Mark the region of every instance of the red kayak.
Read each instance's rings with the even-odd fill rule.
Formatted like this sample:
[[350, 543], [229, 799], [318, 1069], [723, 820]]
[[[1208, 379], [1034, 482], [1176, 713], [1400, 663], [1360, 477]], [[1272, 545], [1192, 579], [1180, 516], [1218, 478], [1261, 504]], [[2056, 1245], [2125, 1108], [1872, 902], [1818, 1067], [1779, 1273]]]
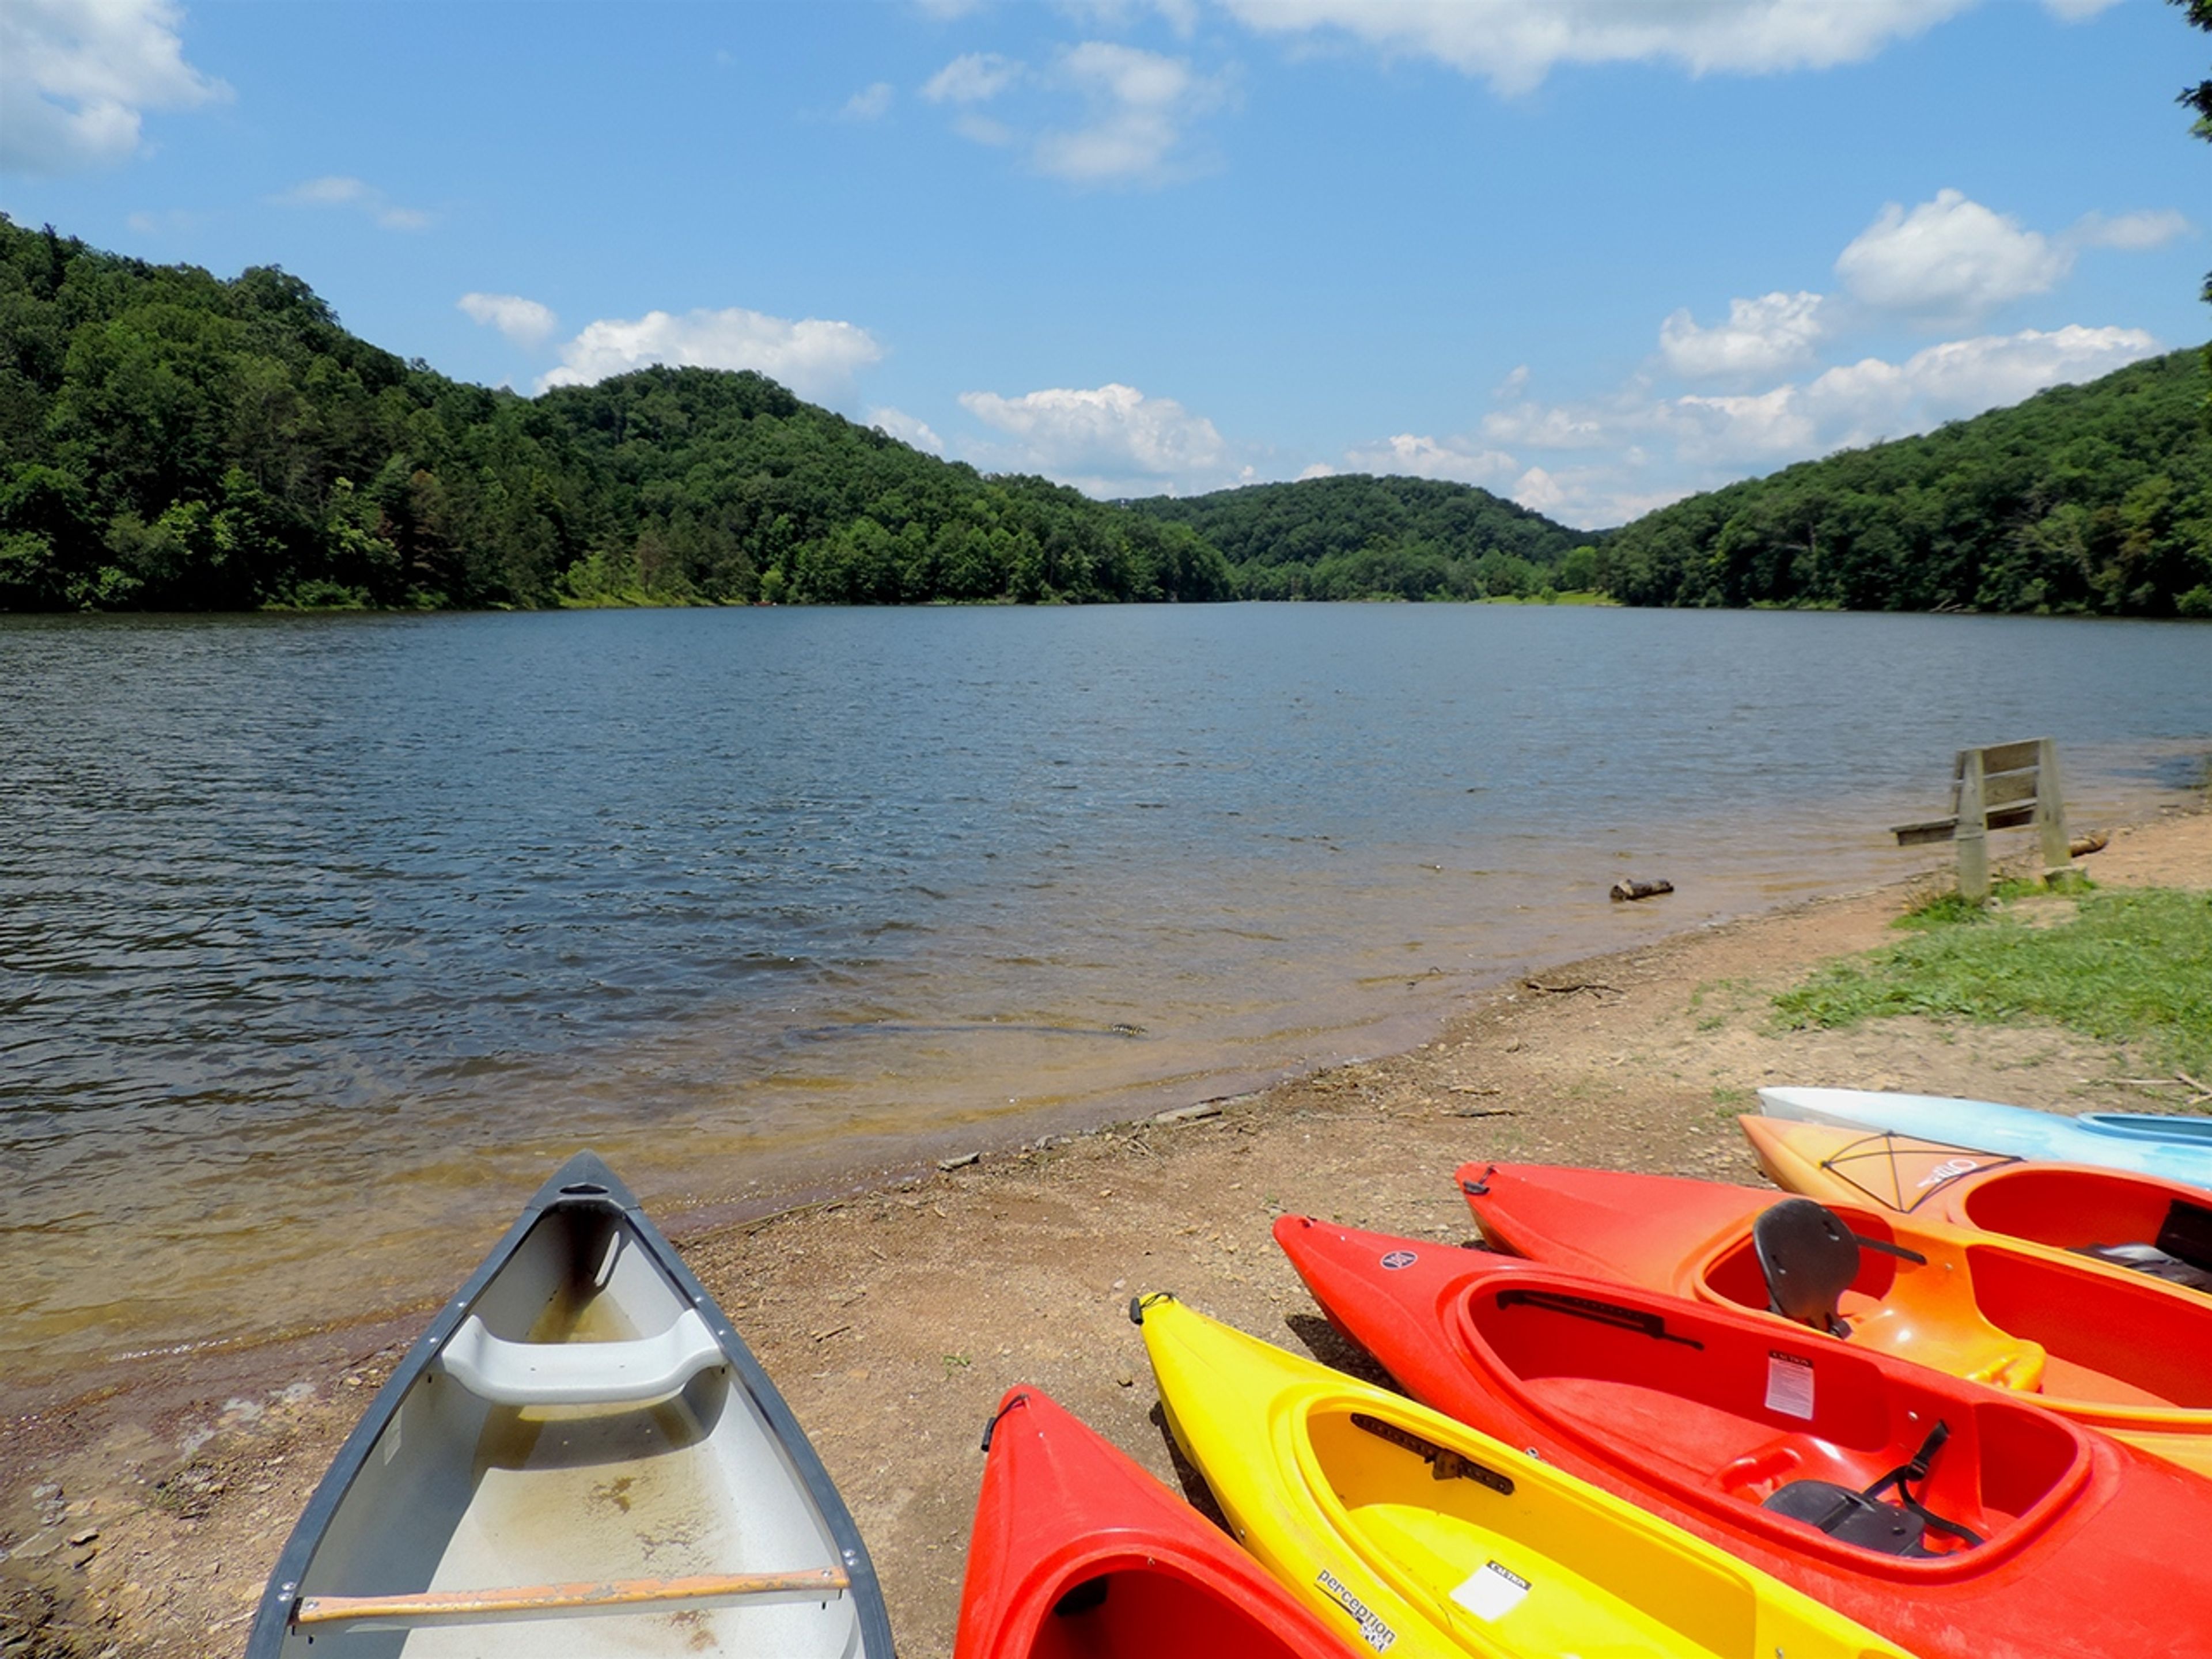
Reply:
[[1007, 1392], [986, 1436], [987, 1463], [972, 1534], [954, 1652], [954, 1659], [1350, 1659], [1351, 1651], [1216, 1527], [1041, 1391], [1020, 1386]]
[[2202, 1295], [2116, 1266], [2028, 1247], [1867, 1205], [1826, 1207], [1809, 1199], [1712, 1182], [1556, 1166], [1469, 1164], [1458, 1177], [1486, 1239], [1510, 1253], [1703, 1302], [1765, 1311], [1826, 1331], [1859, 1349], [1888, 1352], [1965, 1377], [2033, 1395], [2042, 1406], [2212, 1476], [2212, 1304]]
[[1363, 1345], [1416, 1397], [1699, 1535], [1927, 1659], [2212, 1659], [2212, 1484], [2013, 1395], [1747, 1314], [1510, 1257], [1350, 1230], [1285, 1215], [1274, 1235], [1336, 1328]]

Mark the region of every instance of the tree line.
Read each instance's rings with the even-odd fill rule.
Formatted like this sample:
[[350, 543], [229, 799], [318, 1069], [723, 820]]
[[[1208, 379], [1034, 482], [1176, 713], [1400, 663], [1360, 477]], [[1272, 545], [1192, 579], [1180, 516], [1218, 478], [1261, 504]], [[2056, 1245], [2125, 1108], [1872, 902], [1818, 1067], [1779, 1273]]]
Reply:
[[1950, 424], [1932, 434], [1850, 451], [1690, 498], [1644, 516], [1607, 537], [1600, 550], [1601, 582], [1626, 604], [1653, 605], [1784, 605], [1848, 609], [2212, 617], [2212, 428], [2206, 422], [2206, 358], [2194, 349], [2136, 363], [2086, 385], [2051, 388], [2016, 406]]
[[757, 374], [655, 368], [535, 398], [460, 383], [356, 338], [299, 279], [264, 266], [225, 282], [192, 266], [154, 266], [0, 218], [0, 609], [532, 606], [580, 603], [1200, 600], [1231, 598], [1234, 581], [1219, 552], [1186, 527], [1123, 512], [1039, 477], [979, 476], [808, 404]]
[[1439, 481], [1354, 475], [1108, 504], [1038, 477], [982, 475], [848, 421], [754, 374], [656, 368], [535, 398], [458, 382], [353, 337], [302, 281], [268, 266], [224, 281], [195, 267], [150, 265], [0, 218], [0, 610], [528, 606], [650, 603], [1111, 602], [1231, 599], [1468, 599], [1597, 591], [1628, 604], [2212, 616], [2212, 459], [2205, 356], [2182, 351], [1916, 437], [1848, 452], [1686, 499], [1609, 532], [1577, 532], [1476, 488]]

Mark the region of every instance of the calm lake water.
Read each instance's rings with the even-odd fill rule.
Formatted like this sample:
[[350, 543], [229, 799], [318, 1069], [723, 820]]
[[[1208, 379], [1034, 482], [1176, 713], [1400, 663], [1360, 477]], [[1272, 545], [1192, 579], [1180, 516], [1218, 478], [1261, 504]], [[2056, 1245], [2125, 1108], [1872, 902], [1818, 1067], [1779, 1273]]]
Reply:
[[[75, 1390], [146, 1354], [274, 1336], [445, 1294], [557, 1158], [593, 1144], [664, 1213], [729, 1213], [857, 1169], [1225, 1093], [1296, 1067], [1411, 1044], [1468, 992], [1508, 973], [1925, 865], [1887, 846], [1886, 824], [1938, 811], [1955, 746], [2050, 732], [2061, 739], [2077, 822], [2138, 814], [2201, 777], [2212, 744], [2212, 629], [2145, 623], [1526, 608], [1247, 606], [1081, 610], [760, 611], [403, 617], [0, 619], [0, 1397]], [[1622, 873], [1671, 878], [1674, 898], [1628, 908], [1605, 899]]]

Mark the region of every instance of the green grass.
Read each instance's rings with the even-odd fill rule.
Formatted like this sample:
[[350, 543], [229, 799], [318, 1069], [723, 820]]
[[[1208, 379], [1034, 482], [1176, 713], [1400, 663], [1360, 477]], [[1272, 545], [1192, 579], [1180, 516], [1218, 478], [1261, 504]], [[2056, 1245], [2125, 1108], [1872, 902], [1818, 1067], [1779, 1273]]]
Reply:
[[1991, 1024], [2041, 1021], [2062, 1025], [2105, 1042], [2138, 1045], [2148, 1058], [2201, 1075], [2212, 1065], [2212, 895], [2172, 889], [2083, 894], [2074, 918], [2047, 927], [2034, 927], [1999, 908], [1989, 913], [1939, 902], [1905, 919], [1911, 936], [1896, 945], [1830, 966], [1774, 1000], [1782, 1024], [1790, 1028], [1848, 1026], [1866, 1019], [1905, 1014]]

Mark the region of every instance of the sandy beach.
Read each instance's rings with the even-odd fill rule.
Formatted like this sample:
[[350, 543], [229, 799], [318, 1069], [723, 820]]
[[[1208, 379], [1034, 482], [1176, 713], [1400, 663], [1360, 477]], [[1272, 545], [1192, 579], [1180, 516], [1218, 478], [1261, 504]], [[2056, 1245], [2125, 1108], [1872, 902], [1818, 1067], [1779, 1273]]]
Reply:
[[[1763, 1083], [1835, 1084], [1979, 1097], [2063, 1109], [2180, 1108], [2187, 1089], [2146, 1084], [2148, 1060], [2060, 1030], [1891, 1021], [1843, 1031], [1781, 1031], [1771, 1022], [1771, 997], [1828, 958], [1877, 946], [1912, 894], [1903, 884], [1826, 899], [1536, 974], [1473, 1000], [1436, 1039], [1407, 1054], [1322, 1071], [1256, 1094], [1004, 1152], [894, 1188], [682, 1240], [687, 1257], [776, 1379], [846, 1496], [884, 1583], [902, 1655], [933, 1659], [949, 1653], [980, 1458], [976, 1435], [1000, 1392], [1015, 1381], [1041, 1385], [1170, 1483], [1178, 1480], [1127, 1302], [1134, 1292], [1163, 1288], [1253, 1333], [1360, 1369], [1326, 1329], [1267, 1233], [1286, 1210], [1443, 1241], [1473, 1236], [1450, 1173], [1458, 1162], [1485, 1158], [1579, 1163], [1756, 1182], [1759, 1174], [1732, 1122]], [[239, 1651], [268, 1566], [336, 1447], [422, 1322], [420, 1314], [274, 1348], [247, 1349], [149, 1370], [147, 1384], [0, 1424], [0, 1654], [24, 1656], [224, 1656]], [[2085, 867], [2100, 885], [2212, 886], [2212, 814], [2177, 809], [2115, 836]], [[527, 1194], [487, 1200], [487, 1247]]]

